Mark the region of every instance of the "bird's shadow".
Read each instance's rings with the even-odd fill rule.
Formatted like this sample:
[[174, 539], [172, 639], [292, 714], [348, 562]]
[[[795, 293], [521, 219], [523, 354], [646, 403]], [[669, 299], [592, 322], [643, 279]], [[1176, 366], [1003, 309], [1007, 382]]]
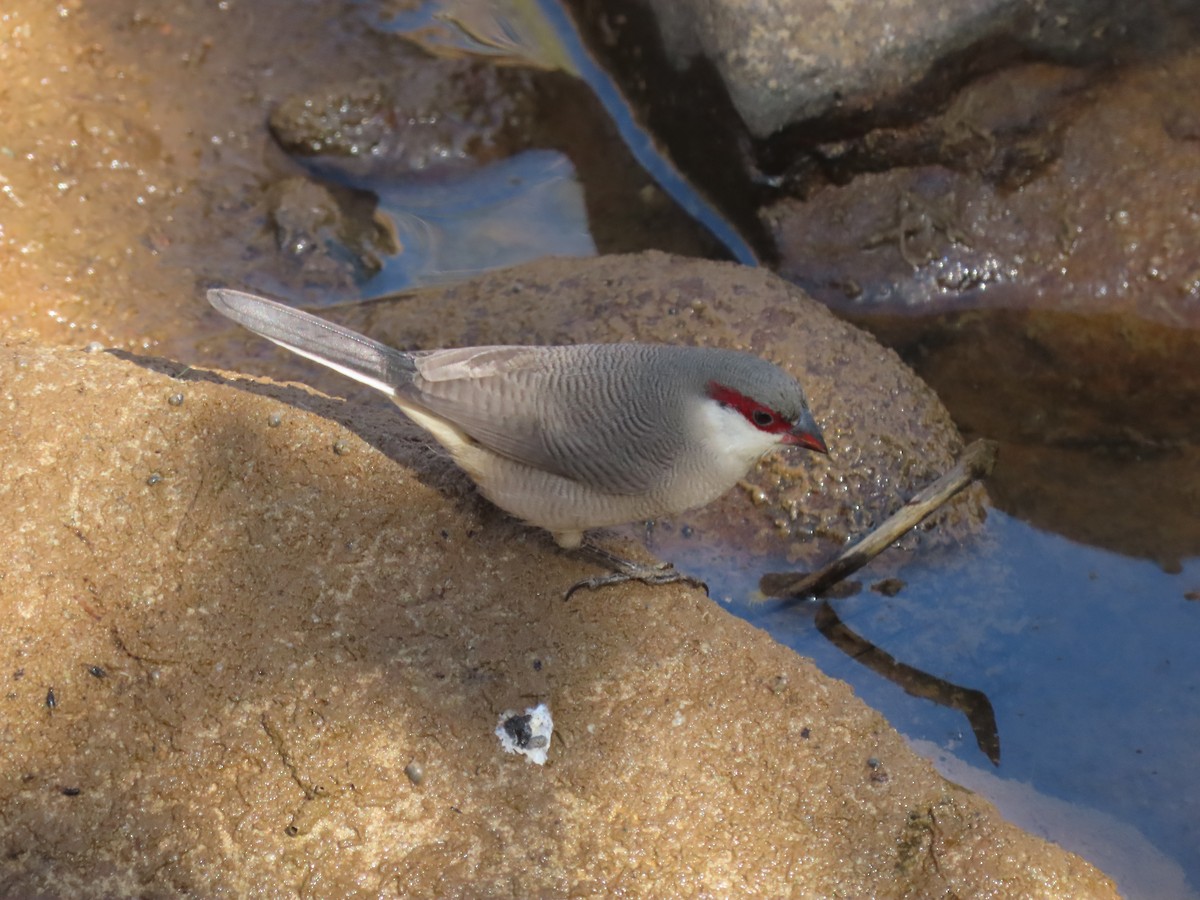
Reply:
[[437, 491], [460, 510], [489, 520], [488, 527], [505, 525], [538, 534], [534, 540], [542, 541], [548, 550], [555, 547], [549, 537], [523, 525], [481, 499], [471, 480], [420, 427], [410, 421], [387, 399], [374, 393], [348, 398], [326, 394], [306, 384], [275, 381], [267, 377], [234, 374], [212, 369], [195, 367], [162, 357], [148, 356], [113, 348], [105, 353], [146, 370], [167, 376], [181, 385], [200, 383], [219, 385], [278, 402], [284, 405], [335, 422], [400, 466], [424, 485]]

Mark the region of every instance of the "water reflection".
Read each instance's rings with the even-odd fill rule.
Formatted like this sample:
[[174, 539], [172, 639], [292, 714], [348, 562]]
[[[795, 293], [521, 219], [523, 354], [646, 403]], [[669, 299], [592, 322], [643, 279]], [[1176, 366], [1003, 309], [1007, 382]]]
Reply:
[[501, 63], [564, 71], [584, 81], [599, 99], [634, 158], [682, 209], [706, 227], [724, 246], [735, 260], [745, 265], [758, 266], [758, 256], [734, 226], [680, 172], [643, 127], [614, 80], [589, 53], [568, 13], [557, 0], [428, 0], [415, 9], [380, 17], [373, 14], [374, 5], [364, 6], [364, 12], [378, 30], [399, 34], [434, 54], [480, 56]]
[[817, 607], [814, 622], [817, 631], [834, 646], [861, 665], [895, 684], [912, 697], [930, 701], [964, 715], [975, 737], [977, 746], [995, 766], [1000, 764], [1000, 738], [993, 706], [985, 693], [958, 685], [906, 664], [855, 632], [844, 623], [828, 601], [814, 601]]
[[387, 12], [385, 3], [385, 17], [372, 20], [377, 29], [403, 35], [432, 53], [455, 56], [484, 56], [506, 64], [527, 65], [579, 75], [563, 44], [550, 27], [537, 0], [428, 0], [411, 9]]
[[[1196, 745], [1200, 744], [1200, 655], [1196, 651], [1200, 605], [1186, 597], [1200, 586], [1200, 557], [1183, 561], [1177, 574], [1165, 572], [1156, 565], [1074, 543], [993, 511], [983, 540], [951, 561], [916, 561], [901, 572], [905, 587], [893, 598], [866, 591], [831, 603], [845, 627], [907, 668], [921, 670], [952, 684], [967, 684], [990, 699], [1005, 748], [997, 784], [1025, 783], [1032, 792], [1095, 810], [1129, 825], [1180, 867], [1192, 885], [1200, 885], [1200, 788], [1193, 777]], [[959, 710], [929, 702], [864, 667], [820, 634], [812, 615], [774, 605], [733, 602], [732, 610], [818, 663], [824, 672], [853, 684], [857, 693], [911, 739], [930, 742], [967, 765], [990, 769], [985, 748], [977, 750]], [[728, 572], [705, 571], [702, 549], [678, 563], [710, 584], [714, 598], [752, 596], [755, 574], [746, 572], [743, 583], [732, 583]], [[1136, 873], [1113, 868], [1120, 860], [1089, 856], [1123, 885], [1138, 883]], [[767, 560], [762, 567], [783, 566], [781, 560]], [[1048, 837], [1067, 842], [1051, 829]]]
[[588, 228], [583, 192], [568, 158], [554, 151], [529, 151], [490, 165], [466, 170], [436, 169], [381, 181], [357, 181], [355, 186], [371, 190], [379, 197], [379, 211], [391, 225], [400, 252], [382, 259], [382, 269], [362, 286], [363, 297], [377, 297], [415, 286], [462, 280], [484, 272], [547, 256], [592, 256], [597, 252]]

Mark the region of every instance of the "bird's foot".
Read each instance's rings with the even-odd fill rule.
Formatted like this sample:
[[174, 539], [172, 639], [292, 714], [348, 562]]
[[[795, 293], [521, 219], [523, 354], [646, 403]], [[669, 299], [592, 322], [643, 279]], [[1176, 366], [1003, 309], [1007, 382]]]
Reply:
[[564, 594], [564, 601], [569, 599], [577, 591], [584, 588], [594, 590], [613, 585], [635, 581], [650, 585], [685, 582], [702, 589], [707, 593], [707, 586], [704, 582], [680, 572], [670, 563], [651, 565], [637, 563], [605, 553], [605, 562], [614, 570], [608, 574], [596, 576], [576, 582]]

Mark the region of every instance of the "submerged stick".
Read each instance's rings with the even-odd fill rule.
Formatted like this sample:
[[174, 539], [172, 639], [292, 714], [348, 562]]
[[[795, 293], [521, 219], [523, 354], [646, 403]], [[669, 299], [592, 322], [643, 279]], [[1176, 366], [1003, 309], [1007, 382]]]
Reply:
[[819, 596], [835, 584], [864, 566], [902, 536], [929, 516], [960, 491], [975, 481], [991, 473], [997, 457], [998, 445], [995, 441], [980, 439], [969, 445], [957, 463], [951, 470], [915, 495], [898, 511], [865, 537], [822, 568], [807, 575], [783, 581], [776, 576], [771, 578], [771, 585], [760, 585], [763, 591], [771, 596], [790, 599], [805, 599]]
[[995, 766], [1000, 765], [1000, 738], [994, 708], [985, 692], [955, 684], [902, 662], [845, 625], [827, 600], [822, 600], [816, 612], [814, 622], [820, 633], [850, 658], [898, 686], [908, 694], [960, 712], [965, 716], [974, 734], [979, 748]]

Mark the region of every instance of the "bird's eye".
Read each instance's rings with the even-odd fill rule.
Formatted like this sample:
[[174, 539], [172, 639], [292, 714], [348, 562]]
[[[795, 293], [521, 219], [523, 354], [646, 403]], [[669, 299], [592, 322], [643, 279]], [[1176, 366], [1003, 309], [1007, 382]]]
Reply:
[[762, 409], [757, 409], [752, 414], [752, 418], [755, 425], [761, 428], [766, 428], [773, 424], [775, 420], [774, 416], [770, 413]]

